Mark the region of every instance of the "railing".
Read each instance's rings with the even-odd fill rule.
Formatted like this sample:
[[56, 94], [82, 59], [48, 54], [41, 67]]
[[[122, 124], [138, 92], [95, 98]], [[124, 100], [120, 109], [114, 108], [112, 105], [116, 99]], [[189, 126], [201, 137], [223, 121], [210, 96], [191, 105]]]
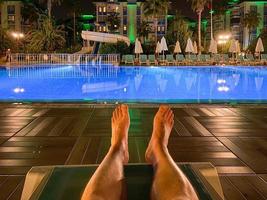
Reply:
[[23, 67], [11, 67], [7, 69], [8, 75], [9, 77], [16, 78], [20, 78], [20, 77], [32, 79], [31, 78], [35, 79], [38, 78], [89, 78], [87, 79], [96, 78], [117, 78], [118, 74], [118, 72], [120, 69], [119, 67], [115, 67], [112, 65], [98, 66], [82, 65], [74, 66], [76, 65], [61, 66], [57, 66], [37, 65], [36, 68], [34, 64], [29, 66]]
[[95, 55], [91, 54], [11, 54], [10, 57], [9, 62], [10, 66], [15, 66], [36, 65], [84, 65], [82, 64], [91, 65], [103, 65], [101, 64], [107, 65], [105, 64], [112, 65], [119, 65], [120, 61], [120, 56], [117, 54], [99, 54]]

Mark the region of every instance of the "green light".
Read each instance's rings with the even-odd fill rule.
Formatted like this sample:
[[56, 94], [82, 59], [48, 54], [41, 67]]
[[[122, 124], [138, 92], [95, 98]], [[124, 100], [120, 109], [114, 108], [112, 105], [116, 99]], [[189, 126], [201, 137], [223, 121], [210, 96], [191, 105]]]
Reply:
[[136, 38], [136, 21], [135, 23], [136, 17], [136, 13], [137, 5], [135, 4], [129, 4], [127, 5], [128, 9], [128, 15], [129, 19], [128, 30], [128, 36], [130, 40], [131, 43], [134, 43]]
[[90, 20], [94, 19], [94, 16], [92, 15], [81, 15], [81, 17], [85, 20]]
[[168, 15], [167, 18], [167, 20], [171, 20], [174, 19], [174, 15]]
[[90, 24], [83, 24], [83, 30], [91, 30], [91, 28], [94, 27]]

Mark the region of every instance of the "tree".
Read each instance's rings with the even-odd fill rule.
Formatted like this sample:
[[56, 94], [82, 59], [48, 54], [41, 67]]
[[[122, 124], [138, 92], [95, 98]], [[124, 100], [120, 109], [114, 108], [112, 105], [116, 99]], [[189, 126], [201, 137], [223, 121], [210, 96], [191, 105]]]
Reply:
[[7, 33], [7, 31], [0, 26], [0, 45], [1, 43], [0, 48], [0, 54], [7, 49], [13, 47], [11, 46], [15, 46], [11, 44], [13, 43], [11, 39]]
[[76, 34], [77, 24], [76, 19], [78, 14], [76, 13], [81, 13], [85, 8], [84, 9], [81, 3], [81, 1], [65, 0], [64, 1], [64, 3], [66, 7], [67, 13], [72, 15], [73, 19], [73, 42], [75, 46], [76, 42]]
[[252, 31], [258, 27], [260, 23], [261, 19], [259, 13], [255, 12], [251, 10], [250, 12], [246, 13], [244, 17], [241, 21], [241, 22], [243, 25], [244, 26], [248, 29], [249, 33], [249, 42], [251, 42], [252, 38], [251, 39], [252, 33]]
[[111, 13], [109, 14], [108, 14], [107, 18], [106, 23], [108, 27], [108, 31], [112, 33], [117, 31], [118, 30], [120, 25], [120, 21], [119, 14], [117, 13]]
[[138, 38], [139, 36], [143, 44], [147, 39], [148, 37], [150, 32], [152, 31], [150, 25], [149, 27], [149, 23], [146, 21], [142, 21], [140, 25], [138, 27]]
[[202, 12], [204, 11], [205, 5], [210, 1], [208, 0], [188, 0], [186, 1], [191, 1], [192, 5], [191, 6], [193, 11], [197, 13], [198, 17], [198, 43], [199, 49], [199, 53], [200, 55], [202, 50], [201, 39], [201, 26], [202, 22], [201, 24]]
[[49, 18], [45, 17], [43, 17], [43, 19], [39, 23], [38, 28], [28, 32], [26, 36], [26, 42], [28, 43], [27, 48], [29, 51], [34, 52], [43, 52], [41, 51], [51, 52], [55, 51], [57, 49], [64, 47], [66, 40], [65, 42], [65, 37], [64, 27], [62, 26], [56, 26], [54, 22]]
[[155, 30], [156, 40], [157, 42], [157, 33], [158, 21], [159, 17], [164, 16], [166, 15], [169, 7], [169, 0], [145, 0], [142, 4], [143, 12], [146, 17], [152, 17], [153, 20], [155, 24], [154, 28]]
[[187, 40], [188, 38], [192, 36], [192, 32], [189, 28], [188, 23], [181, 14], [180, 12], [176, 11], [175, 15], [173, 19], [170, 23], [168, 28], [167, 37], [168, 43], [171, 44], [175, 45], [177, 40], [180, 42], [181, 49], [184, 50], [186, 46]]
[[48, 15], [49, 19], [51, 19], [51, 16], [53, 4], [57, 4], [60, 5], [62, 1], [63, 0], [40, 0], [40, 2], [46, 2], [47, 3], [47, 7]]

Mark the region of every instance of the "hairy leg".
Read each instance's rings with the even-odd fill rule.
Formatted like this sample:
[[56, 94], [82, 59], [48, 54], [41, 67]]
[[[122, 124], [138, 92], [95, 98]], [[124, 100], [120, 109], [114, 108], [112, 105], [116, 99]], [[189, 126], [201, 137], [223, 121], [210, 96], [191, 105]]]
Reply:
[[174, 121], [174, 114], [168, 106], [161, 106], [154, 119], [153, 130], [152, 136], [148, 147], [146, 153], [146, 158], [147, 162], [152, 164], [155, 172], [154, 177], [151, 194], [152, 199], [163, 200], [188, 200], [194, 200], [198, 199], [198, 198], [191, 184], [183, 173], [178, 167], [170, 155], [167, 147], [170, 134], [173, 127]]
[[111, 122], [112, 126], [112, 131], [111, 146], [107, 154], [95, 173], [90, 180], [85, 189], [83, 194], [82, 199], [97, 200], [104, 200], [108, 199], [113, 200], [118, 200], [123, 198], [123, 190], [124, 186], [123, 181], [124, 177], [123, 172], [123, 165], [128, 163], [129, 158], [128, 149], [128, 133], [130, 121], [127, 105], [121, 105], [116, 108], [113, 114]]

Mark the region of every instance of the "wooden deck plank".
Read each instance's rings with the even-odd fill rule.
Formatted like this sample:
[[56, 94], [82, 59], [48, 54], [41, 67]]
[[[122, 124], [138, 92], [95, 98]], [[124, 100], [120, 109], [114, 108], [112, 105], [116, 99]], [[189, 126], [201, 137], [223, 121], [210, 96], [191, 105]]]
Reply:
[[[266, 109], [252, 109], [216, 107], [200, 107], [194, 108], [174, 108], [175, 124], [169, 143], [169, 150], [175, 161], [188, 162], [211, 162], [220, 174], [226, 199], [266, 199], [267, 174], [266, 170], [267, 140], [267, 118]], [[24, 177], [28, 170], [34, 165], [64, 164], [68, 165], [101, 163], [110, 145], [111, 128], [110, 120], [114, 107], [104, 106], [100, 108], [7, 108], [0, 109], [0, 194], [1, 190], [1, 183], [6, 182], [2, 175], [8, 175]], [[129, 142], [130, 162], [139, 163], [145, 163], [145, 152], [152, 130], [153, 118], [158, 108], [139, 108], [135, 107], [130, 109], [131, 124], [129, 132]], [[6, 198], [18, 200], [22, 189], [21, 181], [13, 181], [12, 188]]]

